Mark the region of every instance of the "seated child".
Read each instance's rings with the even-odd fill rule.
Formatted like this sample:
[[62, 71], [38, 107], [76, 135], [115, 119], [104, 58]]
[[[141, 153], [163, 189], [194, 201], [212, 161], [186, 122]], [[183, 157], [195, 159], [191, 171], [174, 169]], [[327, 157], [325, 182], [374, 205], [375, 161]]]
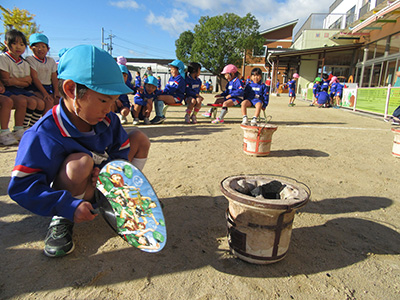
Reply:
[[19, 143], [9, 129], [9, 123], [12, 109], [14, 104], [12, 99], [8, 96], [11, 96], [11, 93], [5, 91], [5, 86], [0, 82], [0, 123], [1, 127], [0, 134], [0, 144], [6, 146], [17, 144]]
[[317, 103], [318, 101], [318, 106], [319, 108], [323, 107], [327, 107], [329, 106], [330, 98], [329, 94], [327, 93], [327, 89], [328, 88], [324, 87], [323, 88], [318, 94]]
[[[219, 124], [224, 123], [224, 118], [228, 111], [228, 107], [231, 107], [235, 105], [239, 105], [243, 100], [244, 90], [242, 81], [238, 77], [239, 73], [237, 67], [231, 64], [226, 65], [221, 73], [222, 75], [223, 73], [228, 83], [225, 91], [220, 94], [214, 96], [218, 99], [216, 99], [215, 103], [218, 104], [222, 103], [222, 107], [221, 112], [219, 117], [212, 121], [213, 124]], [[211, 116], [211, 110], [207, 113]]]
[[29, 40], [30, 48], [34, 55], [26, 58], [31, 68], [31, 73], [33, 85], [31, 85], [30, 90], [43, 99], [45, 103], [45, 108], [44, 113], [51, 109], [54, 105], [58, 103], [60, 97], [58, 89], [57, 69], [57, 65], [54, 59], [46, 56], [49, 50], [49, 39], [43, 34], [39, 33], [35, 33], [30, 36]]
[[314, 106], [317, 102], [318, 98], [318, 94], [321, 90], [321, 84], [320, 86], [321, 80], [321, 78], [320, 77], [316, 77], [314, 81], [313, 90], [313, 101], [310, 105], [310, 106]]
[[171, 77], [166, 85], [164, 90], [157, 98], [154, 103], [156, 115], [151, 121], [152, 124], [159, 124], [164, 122], [166, 118], [163, 114], [163, 109], [164, 103], [167, 104], [182, 103], [184, 96], [186, 86], [185, 79], [185, 67], [182, 61], [176, 59], [169, 64], [171, 73]]
[[256, 108], [255, 113], [251, 121], [250, 126], [257, 126], [257, 119], [260, 115], [261, 109], [265, 109], [269, 102], [269, 90], [267, 86], [262, 82], [262, 70], [259, 68], [253, 68], [251, 74], [251, 81], [246, 85], [244, 98], [246, 99], [241, 103], [241, 108], [243, 116], [242, 125], [248, 125], [247, 108], [253, 106]]
[[38, 215], [52, 216], [45, 242], [44, 253], [50, 257], [58, 257], [71, 253], [74, 248], [72, 233], [74, 223], [94, 220], [95, 216], [92, 212], [94, 200], [95, 185], [101, 168], [105, 163], [115, 159], [125, 159], [130, 161], [141, 170], [144, 166], [150, 146], [149, 138], [137, 129], [128, 134], [121, 125], [117, 117], [111, 110], [113, 104], [120, 94], [132, 92], [126, 85], [116, 61], [105, 51], [90, 45], [81, 45], [69, 49], [61, 58], [58, 67], [59, 90], [62, 96], [59, 104], [55, 106], [32, 128], [26, 131], [21, 140], [8, 190], [10, 197], [23, 207]]
[[[113, 110], [118, 116], [120, 118], [121, 124], [126, 124], [127, 122], [127, 117], [130, 111], [131, 107], [131, 105], [127, 94], [121, 94], [117, 100], [115, 102], [115, 106], [114, 104]], [[129, 70], [128, 69], [125, 65], [119, 64], [119, 67], [121, 71], [126, 85], [133, 90], [133, 86], [128, 81], [128, 74], [130, 74]]]
[[[191, 123], [195, 124], [198, 122], [196, 117], [201, 107], [202, 102], [204, 99], [200, 94], [200, 89], [202, 85], [202, 81], [199, 77], [201, 70], [201, 65], [195, 62], [191, 62], [188, 66], [188, 70], [187, 75], [185, 79], [186, 83], [185, 95], [185, 101], [187, 105], [187, 108], [185, 116], [185, 123], [189, 124]], [[193, 108], [194, 111], [192, 115]]]
[[[10, 97], [13, 100], [15, 109], [19, 110], [16, 115], [15, 122], [14, 133], [17, 140], [21, 138], [26, 128], [33, 126], [42, 115], [45, 108], [45, 102], [41, 99], [25, 89], [27, 87], [31, 85], [32, 81], [30, 65], [21, 56], [25, 51], [27, 46], [27, 42], [23, 33], [17, 30], [13, 29], [5, 34], [6, 53], [0, 54], [0, 77], [7, 91], [11, 94]], [[25, 111], [21, 112], [24, 107]]]
[[149, 119], [152, 109], [153, 104], [153, 100], [157, 97], [157, 83], [158, 85], [157, 79], [153, 76], [148, 76], [148, 81], [144, 85], [144, 89], [137, 92], [134, 98], [134, 104], [131, 108], [131, 112], [134, 119], [133, 121], [133, 125], [139, 124], [139, 120], [144, 120], [144, 124], [148, 125], [151, 124]]

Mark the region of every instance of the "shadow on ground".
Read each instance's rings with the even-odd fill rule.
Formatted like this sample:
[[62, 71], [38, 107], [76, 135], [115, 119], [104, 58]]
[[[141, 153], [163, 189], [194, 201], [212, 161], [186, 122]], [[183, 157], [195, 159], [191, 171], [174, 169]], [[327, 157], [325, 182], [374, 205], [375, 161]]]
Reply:
[[[4, 298], [38, 291], [59, 289], [66, 287], [102, 286], [142, 278], [150, 278], [154, 276], [187, 271], [209, 266], [221, 272], [238, 276], [267, 278], [303, 274], [312, 274], [342, 268], [364, 260], [371, 254], [400, 254], [400, 234], [388, 227], [372, 221], [351, 217], [334, 218], [321, 225], [293, 229], [291, 245], [286, 258], [280, 262], [269, 265], [255, 265], [244, 262], [230, 254], [227, 247], [225, 214], [228, 204], [224, 197], [191, 196], [161, 199], [165, 205], [164, 211], [168, 233], [167, 244], [161, 252], [149, 254], [128, 245], [112, 231], [101, 217], [90, 223], [76, 225], [74, 235], [76, 250], [68, 256], [60, 259], [49, 259], [42, 254], [42, 240], [45, 235], [49, 219], [29, 214], [24, 209], [13, 203], [7, 204], [0, 201], [0, 229], [2, 258], [0, 263], [2, 282], [8, 283], [0, 285], [0, 295]], [[357, 207], [363, 202], [362, 211], [374, 210], [391, 205], [391, 199], [368, 197], [353, 197], [338, 199], [326, 199], [316, 203], [309, 203], [304, 212], [332, 214], [359, 211]], [[19, 221], [8, 222], [7, 218], [13, 215], [22, 215]], [[332, 252], [341, 252], [341, 255], [332, 256]], [[329, 202], [341, 207], [334, 208]], [[301, 214], [294, 219], [299, 218], [308, 214]], [[29, 265], [29, 277], [27, 273], [27, 265]]]

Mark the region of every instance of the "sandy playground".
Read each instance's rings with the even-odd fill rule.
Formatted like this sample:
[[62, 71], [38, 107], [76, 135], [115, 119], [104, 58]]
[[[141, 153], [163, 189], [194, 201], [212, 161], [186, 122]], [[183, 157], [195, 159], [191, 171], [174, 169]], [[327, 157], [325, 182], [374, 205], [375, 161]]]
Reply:
[[[152, 144], [147, 165], [144, 171], [163, 203], [168, 235], [167, 245], [161, 252], [154, 254], [145, 253], [128, 245], [112, 231], [100, 216], [90, 223], [79, 224], [74, 228], [75, 252], [62, 259], [48, 259], [42, 252], [44, 239], [50, 219], [34, 215], [14, 203], [7, 195], [7, 188], [17, 149], [13, 146], [0, 148], [1, 175], [0, 180], [0, 299], [288, 299], [400, 299], [400, 217], [399, 179], [400, 159], [392, 156], [393, 135], [391, 125], [374, 116], [361, 114], [341, 109], [319, 109], [299, 100], [294, 108], [287, 106], [288, 96], [272, 97], [267, 111], [278, 130], [273, 134], [271, 153], [266, 157], [253, 157], [242, 153], [243, 132], [240, 126], [241, 114], [239, 109], [230, 109], [224, 125], [210, 125], [210, 120], [200, 117], [197, 125], [183, 125], [184, 108], [180, 107], [169, 107], [166, 123], [160, 125], [139, 127], [150, 137]], [[219, 187], [221, 180], [228, 176], [239, 174], [277, 174], [294, 178], [307, 184], [311, 190], [311, 201], [296, 213], [290, 247], [287, 256], [280, 262], [268, 265], [254, 265], [243, 261], [230, 254], [227, 241], [225, 212], [228, 204]], [[205, 104], [213, 101], [212, 95], [206, 95]], [[128, 131], [133, 125], [125, 125]]]

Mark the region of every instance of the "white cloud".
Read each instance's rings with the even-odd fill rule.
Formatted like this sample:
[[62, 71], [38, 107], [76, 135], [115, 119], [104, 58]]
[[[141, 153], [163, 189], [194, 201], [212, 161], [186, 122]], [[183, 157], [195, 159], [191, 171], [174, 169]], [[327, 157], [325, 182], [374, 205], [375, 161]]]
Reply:
[[135, 1], [131, 0], [128, 0], [124, 1], [112, 1], [108, 3], [112, 6], [114, 6], [119, 8], [130, 9], [137, 9], [139, 8], [139, 4]]
[[169, 15], [172, 17], [156, 16], [151, 10], [146, 19], [147, 23], [152, 24], [158, 25], [165, 31], [169, 32], [173, 36], [177, 36], [184, 31], [193, 29], [195, 24], [186, 21], [189, 17], [188, 13], [184, 11], [176, 9], [172, 9], [174, 10]]

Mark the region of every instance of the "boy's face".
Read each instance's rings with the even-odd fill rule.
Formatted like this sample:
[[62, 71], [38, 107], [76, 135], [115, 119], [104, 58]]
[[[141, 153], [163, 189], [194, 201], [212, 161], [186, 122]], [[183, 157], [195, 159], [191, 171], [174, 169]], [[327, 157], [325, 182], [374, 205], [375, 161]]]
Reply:
[[41, 42], [33, 44], [30, 48], [36, 57], [43, 60], [46, 56], [49, 50], [47, 44]]
[[123, 76], [124, 82], [126, 82], [128, 78], [128, 74], [124, 73], [123, 72]]
[[154, 92], [157, 88], [157, 87], [151, 84], [145, 84], [145, 88], [148, 94], [150, 94], [154, 93]]
[[179, 73], [178, 68], [174, 66], [169, 67], [171, 68], [171, 73], [172, 77], [176, 77]]
[[91, 125], [95, 125], [103, 120], [106, 116], [106, 114], [110, 112], [113, 105], [119, 96], [120, 95], [104, 95], [89, 89], [82, 98], [76, 100], [77, 113], [80, 119], [87, 123]]
[[5, 40], [5, 44], [10, 53], [14, 56], [18, 56], [22, 55], [25, 51], [26, 50], [26, 46], [21, 38], [17, 38], [14, 43], [8, 44]]

